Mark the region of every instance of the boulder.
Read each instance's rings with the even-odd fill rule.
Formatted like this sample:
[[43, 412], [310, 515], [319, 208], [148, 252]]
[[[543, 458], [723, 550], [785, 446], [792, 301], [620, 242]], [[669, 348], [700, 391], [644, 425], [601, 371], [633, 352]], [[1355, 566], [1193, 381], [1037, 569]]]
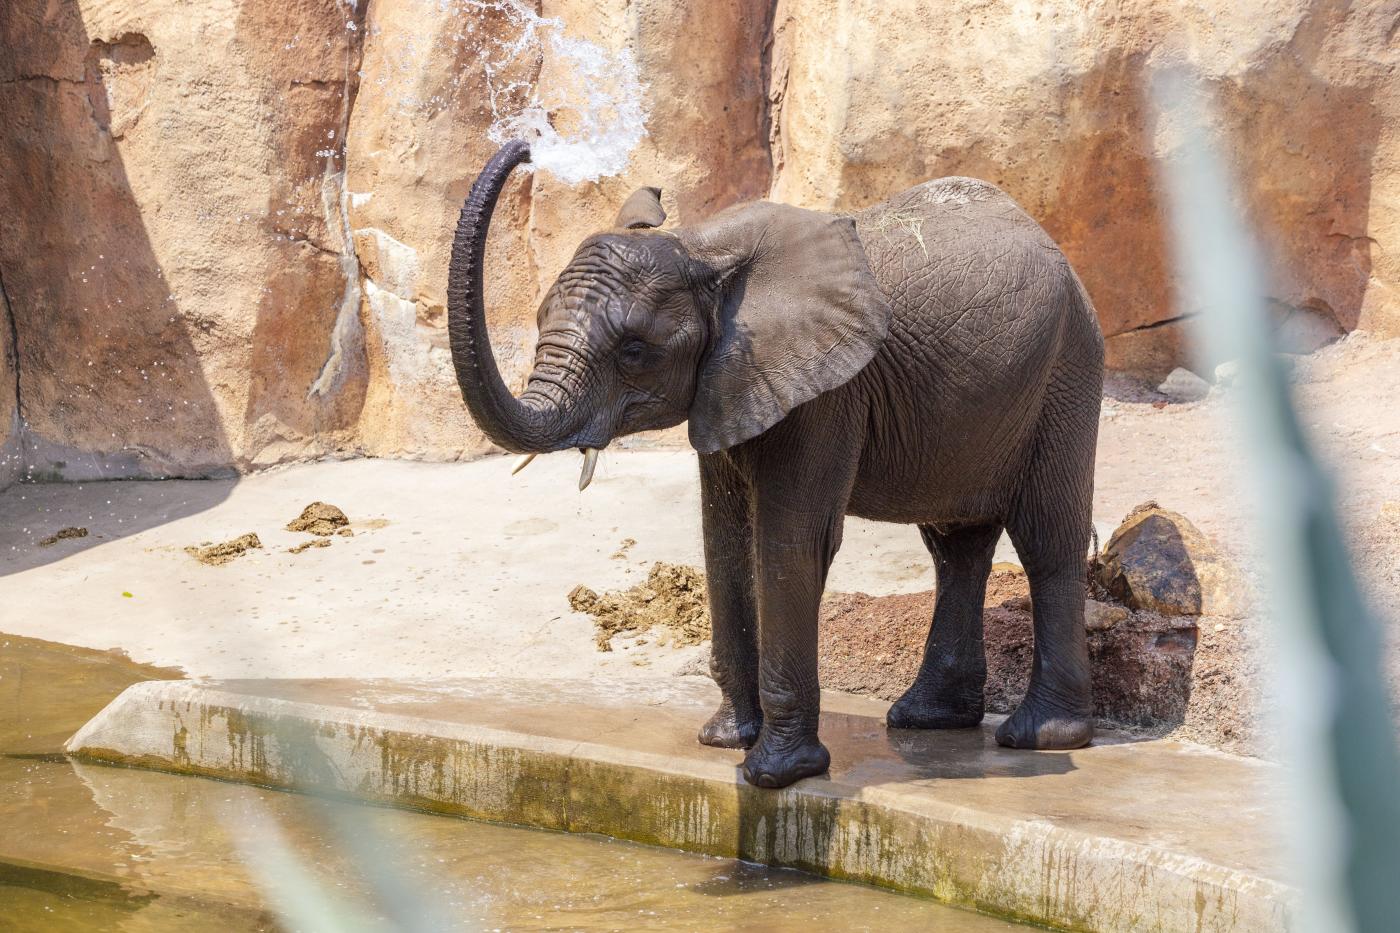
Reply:
[[1182, 367], [1176, 367], [1157, 388], [1157, 392], [1179, 401], [1195, 401], [1205, 398], [1210, 392], [1210, 384], [1195, 373]]
[[1101, 558], [1098, 581], [1116, 600], [1133, 609], [1147, 610], [1169, 616], [1206, 614], [1223, 617], [1239, 617], [1249, 608], [1246, 585], [1232, 563], [1186, 517], [1148, 502], [1134, 509], [1109, 539]]

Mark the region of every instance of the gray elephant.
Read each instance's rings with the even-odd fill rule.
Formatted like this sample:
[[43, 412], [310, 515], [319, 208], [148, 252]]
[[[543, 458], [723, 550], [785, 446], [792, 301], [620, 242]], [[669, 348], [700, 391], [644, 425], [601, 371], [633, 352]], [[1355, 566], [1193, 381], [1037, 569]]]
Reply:
[[1103, 341], [1090, 300], [1062, 252], [1041, 228], [997, 187], [965, 177], [929, 181], [855, 215], [829, 214], [764, 202], [737, 205], [690, 227], [666, 230], [657, 188], [640, 189], [626, 202], [612, 229], [587, 238], [541, 302], [535, 363], [523, 394], [514, 398], [500, 376], [489, 342], [482, 293], [484, 243], [494, 204], [511, 169], [530, 158], [527, 144], [506, 144], [484, 167], [463, 207], [452, 250], [448, 294], [451, 349], [463, 397], [478, 426], [500, 447], [525, 455], [577, 447], [585, 453], [583, 485], [590, 479], [597, 451], [624, 434], [688, 423], [689, 439], [699, 455], [705, 556], [713, 630], [712, 671], [724, 699], [698, 736], [707, 745], [748, 749], [742, 773], [751, 784], [777, 788], [826, 771], [831, 757], [818, 738], [817, 619], [829, 564], [840, 546], [845, 515], [917, 525], [937, 571], [936, 603], [920, 672], [887, 715], [891, 729], [973, 728], [985, 714], [982, 603], [996, 543], [1006, 529], [1030, 578], [1034, 621], [1033, 663], [1027, 696], [995, 733], [1001, 745], [1029, 749], [1076, 749], [1092, 739], [1091, 685], [1083, 618], [1095, 447], [1102, 386]]

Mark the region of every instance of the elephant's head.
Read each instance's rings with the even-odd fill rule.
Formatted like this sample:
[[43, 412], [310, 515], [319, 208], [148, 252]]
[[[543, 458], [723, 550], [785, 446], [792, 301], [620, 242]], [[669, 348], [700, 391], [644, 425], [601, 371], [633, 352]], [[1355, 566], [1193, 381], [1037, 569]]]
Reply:
[[872, 276], [851, 219], [762, 202], [733, 207], [694, 227], [665, 232], [658, 188], [641, 188], [626, 201], [612, 228], [586, 239], [545, 296], [538, 313], [539, 336], [533, 368], [523, 395], [515, 398], [503, 383], [488, 341], [482, 295], [484, 245], [492, 211], [510, 170], [529, 159], [529, 147], [519, 142], [506, 144], [481, 171], [462, 210], [452, 250], [448, 292], [450, 342], [459, 385], [474, 420], [494, 443], [515, 453], [532, 454], [576, 447], [586, 451], [583, 485], [587, 483], [597, 451], [621, 435], [688, 422], [690, 441], [702, 453], [728, 448], [768, 429], [795, 407], [848, 381], [869, 361], [885, 336], [890, 311]]

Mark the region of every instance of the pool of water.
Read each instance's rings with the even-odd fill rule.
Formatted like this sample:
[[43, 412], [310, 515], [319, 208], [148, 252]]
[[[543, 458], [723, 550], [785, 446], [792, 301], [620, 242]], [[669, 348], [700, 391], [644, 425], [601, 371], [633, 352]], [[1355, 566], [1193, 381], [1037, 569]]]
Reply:
[[1014, 930], [1010, 923], [911, 897], [799, 873], [594, 837], [561, 834], [346, 803], [205, 779], [72, 762], [56, 753], [63, 739], [128, 683], [173, 672], [141, 667], [114, 655], [0, 635], [0, 930], [171, 931], [204, 927], [216, 930], [725, 930], [942, 930], [959, 933]]

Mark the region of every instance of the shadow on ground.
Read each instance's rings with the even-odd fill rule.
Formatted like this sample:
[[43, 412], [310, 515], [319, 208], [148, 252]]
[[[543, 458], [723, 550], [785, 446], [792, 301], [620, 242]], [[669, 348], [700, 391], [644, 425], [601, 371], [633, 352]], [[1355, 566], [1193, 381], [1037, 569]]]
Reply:
[[[184, 482], [140, 481], [89, 483], [22, 483], [0, 492], [0, 577], [56, 562], [90, 548], [210, 509], [227, 499], [238, 482], [235, 478]], [[66, 537], [49, 544], [41, 544], [67, 527], [87, 530], [82, 537]]]

